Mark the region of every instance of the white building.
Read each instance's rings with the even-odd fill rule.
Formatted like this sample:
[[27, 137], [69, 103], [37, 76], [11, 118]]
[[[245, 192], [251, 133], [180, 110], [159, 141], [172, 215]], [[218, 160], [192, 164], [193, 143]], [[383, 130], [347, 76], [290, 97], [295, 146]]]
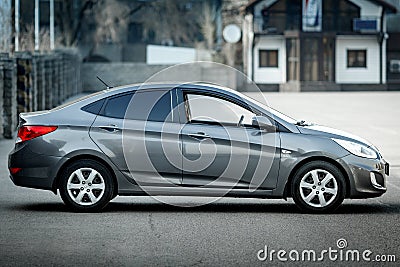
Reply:
[[388, 35], [386, 33], [386, 14], [397, 12], [396, 8], [387, 2], [379, 0], [251, 0], [245, 10], [245, 18], [243, 27], [244, 65], [247, 75], [263, 89], [271, 91], [348, 90], [386, 90], [386, 48]]

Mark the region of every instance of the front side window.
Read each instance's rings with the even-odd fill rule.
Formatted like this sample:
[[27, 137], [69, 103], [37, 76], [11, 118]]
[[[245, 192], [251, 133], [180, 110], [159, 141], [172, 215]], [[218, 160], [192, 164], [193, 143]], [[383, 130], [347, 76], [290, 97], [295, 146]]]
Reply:
[[277, 68], [278, 66], [278, 50], [259, 50], [259, 67], [270, 67]]
[[347, 67], [350, 68], [365, 68], [367, 67], [367, 63], [366, 59], [367, 55], [367, 51], [365, 50], [347, 50]]
[[252, 118], [257, 115], [247, 109], [232, 102], [216, 97], [204, 95], [196, 94], [192, 94], [188, 93], [190, 94], [185, 94], [185, 102], [186, 114], [188, 122], [196, 123], [222, 124], [225, 125], [236, 125], [239, 123], [241, 116], [245, 116], [241, 124], [247, 125], [251, 125]]

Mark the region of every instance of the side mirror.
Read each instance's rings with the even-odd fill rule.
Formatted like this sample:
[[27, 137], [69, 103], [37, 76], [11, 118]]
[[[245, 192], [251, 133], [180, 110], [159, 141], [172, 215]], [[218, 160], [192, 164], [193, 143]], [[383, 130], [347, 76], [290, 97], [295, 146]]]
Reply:
[[262, 116], [256, 116], [252, 118], [252, 125], [253, 127], [269, 131], [273, 132], [277, 130], [277, 128], [271, 121], [271, 120], [266, 117]]

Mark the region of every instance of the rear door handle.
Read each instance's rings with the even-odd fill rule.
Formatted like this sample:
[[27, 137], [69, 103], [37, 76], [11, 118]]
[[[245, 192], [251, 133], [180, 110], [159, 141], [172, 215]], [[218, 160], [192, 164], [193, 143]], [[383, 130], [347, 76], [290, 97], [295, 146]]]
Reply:
[[202, 139], [209, 138], [211, 137], [203, 132], [199, 132], [197, 133], [193, 133], [187, 134], [191, 137], [197, 139]]
[[97, 126], [100, 128], [106, 131], [111, 132], [116, 132], [120, 131], [120, 129], [117, 125], [111, 124], [112, 125], [101, 126]]

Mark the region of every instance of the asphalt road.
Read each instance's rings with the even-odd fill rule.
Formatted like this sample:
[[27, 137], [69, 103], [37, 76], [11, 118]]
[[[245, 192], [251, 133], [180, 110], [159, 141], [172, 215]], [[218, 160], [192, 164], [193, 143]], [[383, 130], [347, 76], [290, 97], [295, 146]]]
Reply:
[[[7, 164], [7, 154], [12, 149], [13, 141], [0, 139], [0, 266], [29, 265], [86, 265], [163, 266], [264, 266], [281, 263], [275, 256], [272, 263], [268, 260], [262, 262], [257, 259], [257, 252], [267, 244], [269, 250], [314, 250], [318, 252], [328, 248], [338, 249], [336, 242], [341, 238], [346, 239], [348, 245], [345, 249], [371, 250], [374, 254], [395, 254], [398, 266], [400, 259], [399, 223], [400, 215], [400, 156], [396, 152], [400, 147], [400, 93], [305, 93], [301, 94], [266, 94], [271, 105], [292, 116], [343, 129], [365, 137], [381, 148], [383, 154], [392, 165], [391, 174], [388, 180], [388, 192], [380, 198], [364, 200], [347, 200], [334, 214], [324, 215], [301, 214], [291, 200], [225, 199], [205, 206], [185, 208], [162, 204], [149, 197], [118, 197], [100, 214], [77, 214], [68, 212], [59, 197], [45, 191], [15, 187], [8, 177]], [[177, 203], [198, 202], [197, 198], [173, 197], [168, 200]], [[378, 262], [360, 262], [359, 266], [377, 266]], [[337, 262], [341, 265], [355, 265], [355, 262]], [[323, 265], [333, 265], [326, 257]], [[303, 265], [309, 265], [308, 261], [299, 263]]]

